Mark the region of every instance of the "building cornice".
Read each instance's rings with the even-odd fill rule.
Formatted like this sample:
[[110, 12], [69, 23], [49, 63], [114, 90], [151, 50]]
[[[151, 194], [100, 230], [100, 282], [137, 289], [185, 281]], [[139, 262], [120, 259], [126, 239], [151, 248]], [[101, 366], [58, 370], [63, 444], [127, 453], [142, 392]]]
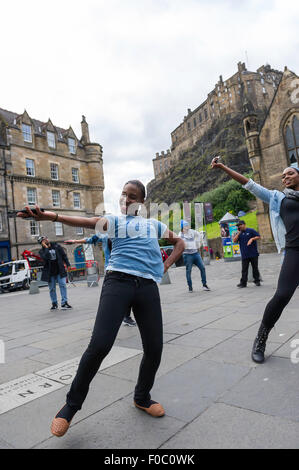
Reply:
[[79, 183], [75, 183], [67, 182], [60, 180], [56, 180], [33, 177], [22, 175], [13, 175], [9, 177], [10, 181], [21, 182], [32, 185], [40, 185], [60, 188], [67, 189], [77, 190], [96, 191], [103, 191], [105, 186], [99, 185], [84, 185]]
[[[16, 147], [24, 149], [29, 150], [43, 154], [47, 154], [52, 156], [55, 157], [64, 158], [68, 160], [74, 160], [74, 161], [88, 164], [90, 163], [94, 163], [94, 160], [86, 160], [79, 156], [66, 155], [63, 153], [55, 152], [42, 149], [37, 149], [31, 145], [21, 145], [13, 142], [9, 144], [8, 143], [7, 148], [9, 148]], [[99, 153], [99, 163], [103, 163], [103, 159], [101, 155]], [[97, 145], [101, 147], [100, 144], [91, 144], [93, 145]]]

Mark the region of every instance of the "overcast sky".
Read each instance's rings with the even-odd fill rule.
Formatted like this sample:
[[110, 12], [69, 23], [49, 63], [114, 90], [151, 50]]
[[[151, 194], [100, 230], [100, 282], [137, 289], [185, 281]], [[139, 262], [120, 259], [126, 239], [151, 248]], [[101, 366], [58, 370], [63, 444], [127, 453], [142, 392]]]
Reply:
[[85, 115], [89, 124], [91, 140], [103, 146], [105, 188], [104, 197], [107, 202], [117, 199], [124, 183], [129, 179], [138, 178], [146, 184], [153, 178], [152, 160], [157, 152], [171, 148], [170, 134], [181, 122], [189, 107], [193, 109], [203, 102], [222, 74], [224, 80], [236, 72], [238, 62], [248, 60], [247, 67], [253, 71], [267, 62], [281, 71], [285, 65], [299, 75], [299, 0], [83, 0], [41, 2], [36, 0], [16, 1], [1, 3], [1, 70], [0, 107], [19, 113], [26, 109], [31, 117], [44, 121], [50, 117], [54, 125], [64, 128], [72, 127], [79, 139], [81, 135], [81, 115]]

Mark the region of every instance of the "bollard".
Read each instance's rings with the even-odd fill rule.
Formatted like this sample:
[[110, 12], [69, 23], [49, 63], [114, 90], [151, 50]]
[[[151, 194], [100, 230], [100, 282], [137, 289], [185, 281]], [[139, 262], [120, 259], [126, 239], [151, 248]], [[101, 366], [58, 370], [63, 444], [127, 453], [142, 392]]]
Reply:
[[29, 294], [38, 294], [39, 292], [39, 290], [38, 281], [31, 281], [29, 290]]
[[98, 275], [96, 274], [92, 274], [87, 276], [87, 286], [90, 287], [97, 287], [99, 285], [98, 282]]
[[170, 281], [169, 273], [167, 272], [165, 273], [164, 274], [162, 280], [160, 284], [161, 285], [171, 284], [171, 279]]
[[204, 265], [210, 265], [210, 256], [204, 256], [203, 259]]

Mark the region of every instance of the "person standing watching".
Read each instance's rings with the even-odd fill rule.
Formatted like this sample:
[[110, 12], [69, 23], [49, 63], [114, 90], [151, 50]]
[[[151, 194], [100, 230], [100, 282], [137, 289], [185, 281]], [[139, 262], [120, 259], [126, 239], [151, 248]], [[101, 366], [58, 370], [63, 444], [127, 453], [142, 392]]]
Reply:
[[44, 266], [42, 272], [41, 281], [48, 282], [50, 297], [52, 302], [52, 306], [50, 310], [58, 309], [58, 306], [56, 290], [56, 282], [58, 282], [61, 296], [61, 309], [65, 310], [73, 308], [68, 304], [66, 282], [67, 273], [64, 264], [65, 263], [67, 267], [71, 267], [69, 261], [62, 247], [58, 243], [49, 242], [48, 237], [42, 236], [37, 239], [42, 247], [39, 253], [44, 262]]
[[259, 255], [256, 241], [260, 239], [260, 234], [251, 228], [247, 228], [246, 224], [244, 220], [241, 220], [237, 223], [238, 231], [233, 240], [234, 243], [238, 243], [240, 247], [242, 262], [242, 276], [240, 282], [236, 287], [243, 288], [247, 286], [249, 264], [253, 265], [252, 266], [254, 282], [256, 286], [260, 286], [260, 276], [258, 268], [258, 257]]
[[201, 278], [204, 291], [210, 291], [209, 287], [207, 286], [206, 273], [203, 261], [198, 251], [199, 246], [200, 242], [200, 234], [196, 230], [192, 230], [189, 225], [188, 221], [181, 220], [181, 231], [178, 236], [184, 241], [185, 245], [185, 249], [183, 253], [184, 262], [186, 266], [186, 276], [187, 282], [189, 289], [189, 293], [193, 292], [192, 282], [191, 275], [193, 264], [199, 268], [201, 272]]

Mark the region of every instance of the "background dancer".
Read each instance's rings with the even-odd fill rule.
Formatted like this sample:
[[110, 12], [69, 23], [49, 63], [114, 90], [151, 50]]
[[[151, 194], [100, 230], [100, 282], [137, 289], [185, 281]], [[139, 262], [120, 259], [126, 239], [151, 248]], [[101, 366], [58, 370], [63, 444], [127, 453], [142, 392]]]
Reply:
[[258, 333], [253, 345], [252, 356], [253, 361], [260, 363], [264, 362], [264, 354], [267, 340], [269, 333], [282, 314], [283, 310], [289, 302], [299, 284], [299, 172], [299, 168], [289, 167], [284, 170], [282, 176], [282, 182], [285, 188], [283, 192], [276, 190], [269, 190], [233, 170], [219, 162], [219, 157], [215, 157], [211, 164], [212, 168], [218, 168], [224, 171], [232, 178], [240, 183], [253, 194], [269, 205], [271, 226], [278, 252], [285, 248], [285, 254], [278, 281], [277, 289], [274, 296], [267, 305], [264, 314]]
[[197, 266], [201, 273], [201, 278], [204, 291], [211, 291], [207, 285], [206, 272], [203, 261], [199, 253], [200, 238], [200, 234], [196, 230], [192, 230], [188, 222], [181, 219], [181, 231], [179, 234], [180, 238], [184, 241], [185, 248], [183, 254], [184, 261], [186, 268], [186, 277], [189, 290], [189, 294], [193, 292], [193, 288], [192, 284], [191, 273], [193, 265]]
[[[165, 415], [162, 405], [151, 400], [150, 390], [153, 386], [156, 373], [160, 363], [163, 344], [161, 306], [157, 282], [161, 282], [163, 274], [181, 255], [184, 249], [184, 243], [177, 235], [167, 229], [166, 225], [154, 219], [146, 219], [138, 215], [138, 208], [145, 200], [145, 188], [141, 182], [134, 180], [128, 182], [124, 187], [120, 198], [121, 216], [106, 215], [102, 218], [96, 217], [91, 218], [59, 215], [49, 211], [41, 212], [36, 205], [37, 216], [26, 206], [27, 214], [19, 213], [19, 217], [32, 217], [38, 220], [48, 220], [78, 227], [95, 228], [102, 233], [106, 233], [111, 240], [113, 247], [102, 289], [98, 311], [90, 343], [82, 357], [76, 374], [67, 397], [66, 403], [53, 420], [51, 430], [54, 435], [59, 437], [65, 434], [75, 413], [80, 410], [88, 392], [90, 383], [97, 372], [103, 360], [111, 349], [123, 319], [128, 310], [132, 308], [141, 335], [144, 352], [134, 393], [134, 405], [155, 418]], [[175, 248], [163, 265], [158, 238], [164, 238]]]
[[251, 228], [247, 228], [246, 224], [242, 219], [237, 223], [238, 231], [234, 237], [233, 240], [234, 243], [238, 243], [240, 247], [242, 263], [242, 276], [240, 282], [237, 287], [241, 288], [245, 288], [247, 285], [249, 264], [253, 265], [252, 266], [252, 270], [253, 274], [254, 282], [256, 286], [260, 286], [260, 276], [258, 268], [258, 259], [259, 255], [256, 241], [260, 239], [260, 234]]

